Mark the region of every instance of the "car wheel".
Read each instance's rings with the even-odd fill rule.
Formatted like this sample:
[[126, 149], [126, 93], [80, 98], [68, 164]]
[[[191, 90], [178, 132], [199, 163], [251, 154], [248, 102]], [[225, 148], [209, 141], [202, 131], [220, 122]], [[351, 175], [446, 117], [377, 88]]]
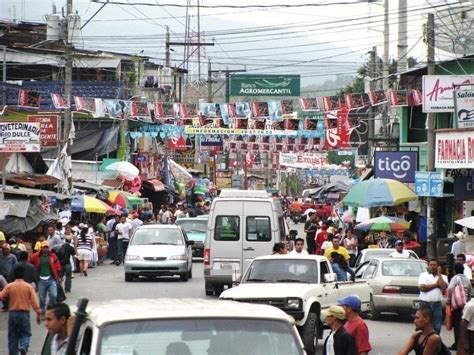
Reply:
[[134, 279], [134, 274], [132, 273], [125, 273], [125, 281], [128, 282], [132, 282]]
[[191, 279], [192, 279], [192, 266], [188, 273], [188, 278]]
[[187, 282], [189, 278], [189, 275], [187, 271], [185, 272], [181, 274], [180, 273], [180, 277], [181, 281]]
[[370, 318], [371, 320], [375, 320], [379, 319], [380, 315], [380, 312], [376, 309], [375, 304], [371, 295], [370, 302]]
[[319, 337], [318, 334], [318, 330], [317, 323], [318, 317], [316, 313], [310, 312], [305, 323], [301, 328], [300, 333], [305, 349], [308, 355], [315, 355]]

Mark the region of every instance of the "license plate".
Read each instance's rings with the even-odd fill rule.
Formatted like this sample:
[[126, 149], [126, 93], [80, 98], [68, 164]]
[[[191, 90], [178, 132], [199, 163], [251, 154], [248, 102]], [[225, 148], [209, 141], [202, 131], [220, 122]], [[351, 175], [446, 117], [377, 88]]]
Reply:
[[221, 270], [222, 269], [231, 269], [233, 268], [233, 264], [231, 263], [220, 263]]
[[413, 301], [413, 308], [415, 309], [419, 309], [420, 307], [420, 301]]

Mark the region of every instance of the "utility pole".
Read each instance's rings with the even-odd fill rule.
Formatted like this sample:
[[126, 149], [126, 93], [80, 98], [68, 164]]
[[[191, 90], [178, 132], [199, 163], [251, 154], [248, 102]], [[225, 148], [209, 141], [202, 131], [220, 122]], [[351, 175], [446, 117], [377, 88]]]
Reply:
[[165, 66], [169, 68], [170, 66], [170, 37], [169, 26], [166, 26], [166, 47], [165, 62]]
[[389, 86], [389, 0], [384, 0], [384, 28], [383, 32], [384, 42], [383, 65], [383, 89], [384, 91], [388, 90]]
[[[425, 39], [427, 46], [427, 75], [431, 75], [435, 74], [435, 53], [434, 20], [434, 14], [430, 13], [428, 16], [428, 20], [426, 26]], [[436, 124], [436, 114], [431, 112], [427, 114], [427, 160], [426, 171], [435, 171], [435, 135], [434, 131]], [[431, 242], [433, 257], [437, 258], [437, 242], [436, 225], [435, 221], [436, 217], [436, 198], [432, 197], [427, 197], [427, 232], [428, 238]]]
[[[198, 43], [202, 42], [201, 41], [200, 19], [200, 0], [197, 0], [197, 17], [198, 37]], [[198, 82], [200, 82], [201, 78], [201, 49], [200, 51], [201, 46], [198, 44], [197, 48], [198, 56]]]
[[[63, 146], [67, 144], [67, 152], [68, 158], [71, 154], [69, 142], [69, 137], [72, 124], [71, 102], [72, 90], [72, 67], [73, 63], [72, 58], [73, 55], [72, 50], [72, 44], [69, 37], [73, 35], [70, 30], [70, 18], [73, 12], [73, 7], [72, 0], [67, 0], [66, 26], [65, 35], [65, 87], [64, 85], [65, 99], [64, 121], [63, 140]], [[69, 191], [72, 191], [72, 175], [68, 182], [68, 187]]]
[[[3, 55], [2, 78], [2, 104], [5, 106], [7, 103], [7, 88], [6, 84], [7, 76], [7, 69], [6, 64], [7, 66], [6, 55], [6, 47], [4, 44], [3, 49]], [[6, 172], [7, 158], [7, 154], [5, 153], [1, 153], [1, 157], [3, 162], [2, 179], [2, 192], [0, 196], [0, 201], [1, 201], [5, 200], [6, 182]]]
[[407, 40], [407, 0], [399, 0], [398, 11], [399, 11], [398, 20], [398, 43], [397, 47], [398, 51], [397, 55], [398, 59], [397, 64], [397, 72], [399, 73], [403, 72], [407, 70], [407, 47], [408, 49]]
[[[369, 76], [370, 80], [369, 84], [370, 90], [376, 90], [376, 83], [375, 78], [377, 75], [377, 47], [374, 46], [370, 52], [369, 71]], [[372, 149], [375, 145], [375, 123], [374, 116], [375, 110], [373, 106], [369, 106], [368, 129], [369, 151], [369, 157], [373, 156], [372, 155]]]
[[212, 83], [213, 83], [212, 78], [212, 71], [211, 60], [209, 56], [208, 59], [208, 78], [207, 82], [208, 86], [208, 92], [207, 99], [210, 104], [213, 100]]

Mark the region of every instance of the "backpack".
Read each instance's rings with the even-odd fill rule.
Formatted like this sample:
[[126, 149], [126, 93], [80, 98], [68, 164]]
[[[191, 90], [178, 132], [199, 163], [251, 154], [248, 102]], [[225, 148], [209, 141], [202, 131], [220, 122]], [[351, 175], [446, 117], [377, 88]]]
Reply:
[[[438, 355], [451, 355], [451, 351], [449, 349], [444, 343], [440, 337], [441, 342], [440, 351], [439, 349]], [[423, 347], [423, 349], [426, 345], [428, 338], [432, 335], [437, 333], [432, 333], [427, 335], [421, 344]], [[418, 344], [418, 340], [422, 333], [421, 331], [415, 338], [415, 344]]]

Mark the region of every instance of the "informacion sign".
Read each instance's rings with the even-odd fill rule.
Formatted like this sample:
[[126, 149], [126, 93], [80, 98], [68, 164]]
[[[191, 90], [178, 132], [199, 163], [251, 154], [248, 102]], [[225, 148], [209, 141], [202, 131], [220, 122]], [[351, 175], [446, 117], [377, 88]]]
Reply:
[[474, 127], [474, 90], [456, 90], [454, 93], [455, 115], [457, 119], [458, 127], [461, 128], [465, 128]]
[[423, 78], [422, 90], [423, 94], [423, 112], [427, 113], [430, 112], [454, 112], [454, 102], [453, 93], [455, 89], [463, 88], [459, 85], [464, 85], [473, 83], [473, 77], [469, 75], [460, 76], [448, 75], [424, 75]]
[[0, 122], [0, 152], [40, 152], [40, 122]]
[[443, 197], [444, 182], [442, 178], [441, 173], [434, 172], [417, 171], [415, 174], [415, 192], [417, 196], [432, 197]]
[[41, 147], [57, 147], [58, 143], [59, 135], [58, 115], [27, 115], [27, 122], [40, 122], [40, 135]]
[[225, 128], [197, 127], [185, 126], [185, 134], [196, 135], [238, 135], [271, 136], [297, 136], [298, 131], [290, 130], [267, 130], [251, 129], [229, 128]]
[[279, 75], [257, 74], [235, 74], [231, 76], [231, 85], [230, 92], [231, 96], [300, 96], [300, 75]]

